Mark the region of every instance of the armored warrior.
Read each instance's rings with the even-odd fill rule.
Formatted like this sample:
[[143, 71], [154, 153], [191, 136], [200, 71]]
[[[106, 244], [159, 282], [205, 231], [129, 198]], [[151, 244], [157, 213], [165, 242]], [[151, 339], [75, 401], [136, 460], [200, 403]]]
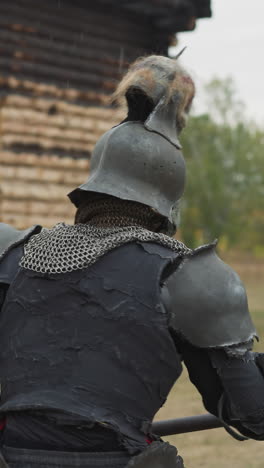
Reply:
[[181, 373], [183, 360], [187, 367], [190, 378], [202, 396], [205, 408], [223, 420], [228, 430], [231, 425], [243, 436], [259, 440], [264, 439], [264, 385], [262, 355], [250, 351], [256, 333], [248, 311], [246, 293], [238, 275], [217, 256], [214, 243], [191, 250], [173, 237], [178, 223], [179, 202], [184, 189], [185, 165], [178, 136], [184, 126], [194, 94], [193, 80], [176, 61], [161, 56], [150, 56], [134, 63], [118, 87], [115, 97], [126, 96], [128, 108], [127, 118], [100, 138], [92, 154], [90, 178], [70, 193], [69, 198], [77, 208], [75, 225], [61, 223], [50, 229], [35, 226], [23, 232], [2, 223], [0, 229], [0, 277], [1, 309], [0, 320], [1, 392], [0, 413], [5, 424], [2, 434], [2, 465], [18, 468], [52, 467], [165, 468], [183, 468], [183, 462], [175, 448], [161, 441], [152, 431], [153, 418]]

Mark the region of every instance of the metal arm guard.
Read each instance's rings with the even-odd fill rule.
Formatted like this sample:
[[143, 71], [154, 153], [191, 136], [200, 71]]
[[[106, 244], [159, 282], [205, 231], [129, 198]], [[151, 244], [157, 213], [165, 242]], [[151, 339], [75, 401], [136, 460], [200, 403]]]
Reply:
[[179, 333], [195, 346], [205, 348], [230, 346], [252, 340], [257, 335], [248, 310], [247, 297], [244, 287], [238, 275], [218, 257], [215, 251], [215, 243], [195, 249], [191, 255], [186, 256], [173, 274], [168, 278], [162, 292], [164, 305], [171, 313], [171, 320], [170, 324], [173, 330]]

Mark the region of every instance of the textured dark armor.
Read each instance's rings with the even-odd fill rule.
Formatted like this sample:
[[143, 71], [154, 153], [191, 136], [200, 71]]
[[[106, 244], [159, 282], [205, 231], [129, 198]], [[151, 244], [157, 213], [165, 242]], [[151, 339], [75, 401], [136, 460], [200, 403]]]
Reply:
[[[194, 345], [205, 348], [222, 346], [229, 346], [249, 341], [257, 335], [249, 314], [245, 290], [237, 274], [216, 255], [214, 244], [201, 247], [193, 251], [189, 249], [180, 242], [162, 234], [158, 234], [139, 227], [126, 227], [99, 229], [91, 225], [69, 226], [62, 224], [57, 226], [52, 230], [42, 229], [38, 226], [26, 231], [27, 236], [22, 232], [18, 241], [8, 247], [12, 251], [12, 258], [6, 259], [2, 256], [2, 268], [0, 262], [0, 279], [11, 275], [10, 270], [17, 269], [18, 263], [27, 269], [37, 272], [59, 274], [83, 269], [94, 263], [101, 256], [121, 245], [135, 241], [141, 241], [156, 242], [169, 248], [180, 256], [180, 265], [170, 276], [162, 289], [162, 301], [168, 311], [178, 311], [173, 316], [171, 323], [174, 329], [185, 337], [188, 341]], [[21, 260], [22, 249], [18, 250], [18, 246], [30, 237], [34, 232], [39, 234], [32, 237], [25, 247], [25, 254]], [[151, 245], [146, 244], [145, 248], [151, 253]], [[196, 317], [200, 317], [198, 323], [193, 327]], [[203, 333], [205, 322], [207, 326], [207, 334]]]
[[[151, 435], [151, 420], [165, 400], [171, 387], [181, 372], [181, 353], [189, 370], [191, 377], [204, 396], [206, 407], [216, 415], [218, 408], [209, 402], [217, 396], [220, 388], [217, 382], [209, 385], [210, 391], [206, 397], [207, 388], [199, 380], [204, 364], [209, 357], [216, 369], [221, 369], [221, 379], [234, 394], [239, 405], [233, 422], [233, 410], [227, 409], [231, 423], [247, 436], [262, 439], [263, 429], [259, 422], [256, 428], [252, 423], [239, 423], [253, 410], [249, 399], [241, 399], [237, 389], [238, 376], [232, 384], [228, 375], [233, 353], [236, 361], [240, 353], [242, 357], [241, 368], [235, 367], [241, 377], [248, 366], [255, 395], [255, 405], [262, 405], [263, 379], [252, 357], [249, 363], [243, 361], [244, 354], [243, 341], [250, 342], [255, 333], [246, 307], [244, 291], [236, 275], [214, 254], [214, 246], [205, 246], [193, 252], [169, 238], [167, 246], [156, 243], [158, 239], [164, 243], [164, 237], [150, 236], [148, 241], [135, 240], [135, 229], [128, 231], [120, 226], [119, 234], [130, 232], [131, 240], [126, 234], [123, 245], [117, 247], [112, 237], [115, 230], [110, 229], [109, 250], [85, 267], [81, 263], [78, 269], [67, 273], [42, 273], [18, 266], [23, 256], [31, 255], [30, 245], [39, 234], [26, 239], [26, 248], [21, 244], [11, 246], [0, 262], [0, 275], [4, 276], [6, 271], [13, 271], [8, 276], [10, 286], [1, 312], [0, 329], [2, 390], [1, 409], [3, 414], [15, 411], [43, 411], [59, 424], [88, 424], [101, 422], [121, 435], [123, 445], [131, 454], [146, 447], [145, 437]], [[229, 319], [233, 324], [241, 322], [240, 333], [234, 328], [232, 341], [226, 329]], [[201, 322], [207, 323], [207, 339], [199, 337], [196, 331]], [[216, 355], [205, 357], [210, 346]], [[198, 346], [193, 351], [188, 342]], [[210, 296], [206, 285], [215, 293]], [[197, 295], [191, 296], [192, 286]], [[214, 321], [207, 316], [211, 311]], [[222, 349], [223, 356], [215, 348]], [[227, 283], [222, 279], [227, 275]], [[215, 393], [211, 394], [215, 384]]]
[[[167, 248], [153, 244], [145, 245], [132, 243], [113, 250], [87, 269], [59, 275], [41, 274], [23, 269], [18, 273], [7, 296], [1, 315], [0, 326], [2, 393], [0, 412], [36, 409], [63, 411], [76, 415], [80, 421], [95, 422], [100, 421], [120, 432], [127, 440], [127, 444], [145, 447], [144, 434], [150, 434], [153, 417], [165, 400], [173, 384], [181, 372], [181, 364], [168, 328], [168, 316], [160, 301], [160, 284], [163, 272], [170, 263], [177, 260], [177, 255]], [[103, 373], [97, 369], [104, 369]]]

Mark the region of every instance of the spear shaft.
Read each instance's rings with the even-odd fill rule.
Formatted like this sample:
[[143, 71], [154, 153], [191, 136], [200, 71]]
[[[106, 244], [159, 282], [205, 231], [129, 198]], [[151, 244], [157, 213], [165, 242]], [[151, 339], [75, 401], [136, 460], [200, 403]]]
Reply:
[[161, 436], [165, 436], [184, 433], [211, 429], [223, 427], [223, 425], [220, 420], [216, 417], [207, 413], [202, 415], [173, 419], [158, 421], [154, 422], [152, 427], [153, 429], [153, 433]]

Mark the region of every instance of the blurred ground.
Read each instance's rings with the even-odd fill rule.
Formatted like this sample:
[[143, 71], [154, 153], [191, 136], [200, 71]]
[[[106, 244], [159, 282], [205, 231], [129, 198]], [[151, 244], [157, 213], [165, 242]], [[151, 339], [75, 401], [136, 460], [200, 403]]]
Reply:
[[[240, 442], [236, 441], [227, 434], [223, 428], [205, 431], [168, 437], [163, 439], [168, 440], [178, 448], [179, 452], [184, 459], [186, 468], [264, 468], [264, 442], [251, 441]], [[256, 349], [264, 351], [264, 262], [249, 262], [249, 260], [241, 262], [232, 258], [228, 263], [240, 274], [247, 288], [250, 307], [255, 324], [261, 339], [259, 344], [256, 345]], [[189, 381], [185, 370], [181, 377], [171, 392], [167, 401], [163, 408], [158, 412], [157, 419], [167, 419], [205, 413], [199, 394]]]

